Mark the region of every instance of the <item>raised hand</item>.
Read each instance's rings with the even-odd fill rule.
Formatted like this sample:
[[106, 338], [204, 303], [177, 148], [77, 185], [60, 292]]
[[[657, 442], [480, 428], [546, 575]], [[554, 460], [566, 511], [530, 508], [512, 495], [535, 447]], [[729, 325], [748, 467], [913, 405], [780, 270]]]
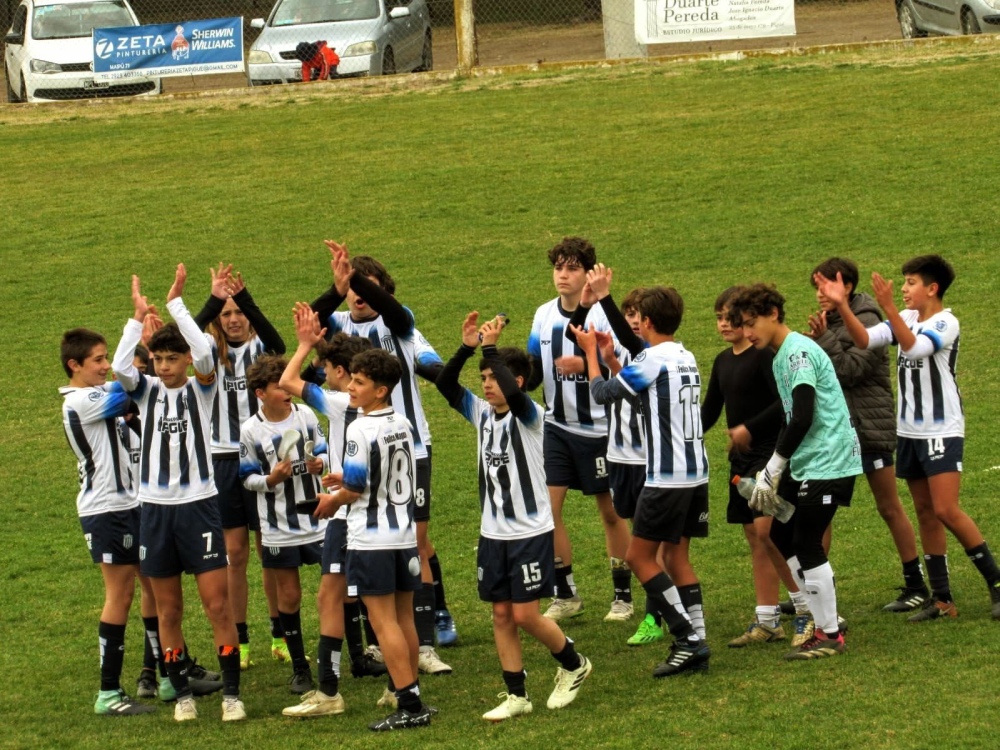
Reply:
[[230, 275], [227, 281], [226, 289], [229, 296], [234, 296], [245, 289], [245, 283], [240, 272]]
[[225, 300], [230, 295], [227, 288], [229, 278], [232, 272], [233, 264], [225, 265], [219, 261], [218, 269], [210, 268], [211, 280], [211, 295], [217, 298]]
[[346, 244], [340, 244], [333, 240], [323, 240], [331, 254], [331, 269], [333, 273], [334, 283], [338, 293], [342, 296], [346, 296], [349, 286], [350, 279], [353, 274], [354, 270], [350, 263], [350, 257], [347, 249]]
[[169, 290], [167, 296], [167, 301], [182, 297], [187, 276], [185, 264], [181, 263], [177, 267], [174, 281]]
[[609, 295], [613, 275], [613, 271], [602, 263], [597, 263], [591, 270], [587, 272], [587, 283], [598, 301]]
[[294, 320], [297, 340], [301, 343], [314, 347], [325, 338], [326, 330], [320, 326], [318, 314], [305, 302], [296, 302], [294, 310]]
[[504, 327], [504, 323], [499, 317], [495, 317], [482, 325], [479, 329], [478, 335], [484, 346], [495, 346], [499, 338]]
[[595, 334], [597, 342], [598, 351], [605, 363], [618, 359], [615, 353], [615, 342], [611, 333], [605, 331], [595, 330]]
[[148, 347], [150, 339], [155, 332], [164, 326], [164, 324], [157, 311], [155, 305], [149, 304], [147, 313], [143, 322], [143, 328], [141, 338], [141, 342]]
[[132, 275], [131, 292], [134, 309], [134, 318], [140, 322], [144, 321], [150, 310], [150, 306], [146, 297], [141, 294], [139, 275]]
[[887, 313], [898, 311], [895, 304], [893, 290], [893, 282], [886, 279], [877, 273], [872, 273], [872, 287], [875, 298], [882, 310]]
[[838, 307], [846, 301], [847, 297], [846, 289], [843, 281], [842, 274], [838, 272], [835, 279], [830, 279], [818, 272], [813, 275], [813, 280], [819, 293], [828, 299], [833, 305]]
[[480, 314], [476, 311], [472, 311], [464, 318], [462, 326], [462, 341], [464, 345], [475, 348], [480, 344], [478, 319]]
[[[597, 339], [596, 332], [592, 323], [588, 328], [581, 326], [572, 326], [570, 327], [576, 338], [576, 343], [582, 350], [588, 354], [597, 351]], [[578, 361], [578, 357], [571, 358]], [[560, 360], [565, 358], [559, 358]]]
[[826, 311], [821, 310], [816, 313], [811, 314], [808, 319], [809, 330], [806, 334], [814, 339], [818, 338], [828, 330]]

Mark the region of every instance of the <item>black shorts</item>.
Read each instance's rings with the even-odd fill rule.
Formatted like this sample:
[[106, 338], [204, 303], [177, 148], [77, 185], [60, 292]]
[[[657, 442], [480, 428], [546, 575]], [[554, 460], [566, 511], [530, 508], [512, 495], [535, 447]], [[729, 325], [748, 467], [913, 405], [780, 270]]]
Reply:
[[758, 472], [764, 468], [768, 459], [766, 458], [755, 463], [744, 463], [739, 466], [731, 464], [729, 475], [728, 500], [726, 517], [727, 523], [732, 524], [748, 525], [753, 523], [755, 519], [765, 515], [752, 509], [748, 506], [748, 500], [741, 495], [732, 481], [735, 476], [755, 478]]
[[515, 540], [498, 540], [480, 536], [477, 554], [478, 593], [481, 600], [487, 602], [501, 602], [510, 601], [520, 603], [537, 601], [543, 598], [554, 597], [556, 585], [554, 555], [553, 532], [549, 531], [536, 536]]
[[416, 482], [414, 520], [418, 522], [425, 522], [430, 520], [431, 510], [431, 447], [427, 445], [427, 458], [416, 458], [416, 469], [415, 476]]
[[420, 575], [420, 561], [416, 546], [410, 548], [371, 550], [347, 550], [346, 571], [349, 597], [388, 595], [396, 592], [419, 591], [422, 585]]
[[807, 479], [800, 482], [789, 477], [787, 481], [782, 481], [777, 492], [780, 496], [798, 507], [824, 505], [822, 506], [835, 505], [839, 507], [850, 507], [856, 476], [825, 480]]
[[261, 563], [262, 567], [267, 569], [282, 568], [288, 569], [301, 567], [305, 565], [317, 565], [322, 562], [324, 541], [319, 541], [306, 544], [280, 547], [262, 546], [262, 556]]
[[347, 543], [347, 520], [334, 518], [328, 524], [322, 550], [322, 556], [321, 565], [323, 574], [337, 574], [344, 575], [346, 571]]
[[862, 453], [862, 473], [869, 474], [880, 469], [893, 466], [893, 454], [890, 452], [872, 452], [868, 453]]
[[896, 476], [901, 479], [920, 479], [944, 473], [955, 472], [962, 472], [962, 464], [964, 448], [964, 438], [959, 437], [918, 439], [899, 437], [897, 441], [897, 453]]
[[185, 573], [196, 574], [227, 566], [227, 560], [223, 533], [219, 518], [217, 497], [211, 497], [178, 505], [143, 504], [141, 510], [140, 545], [140, 574], [152, 577], [172, 577]]
[[637, 502], [646, 480], [646, 466], [641, 464], [628, 464], [609, 461], [608, 465], [609, 484], [613, 505], [618, 516], [624, 519], [630, 519], [634, 517]]
[[126, 565], [135, 565], [139, 563], [141, 510], [138, 506], [124, 511], [115, 511], [81, 517], [80, 521], [86, 543], [93, 562], [99, 564]]
[[547, 487], [567, 487], [580, 491], [586, 495], [595, 495], [609, 491], [607, 460], [607, 436], [599, 437], [586, 437], [574, 434], [545, 422], [543, 442], [544, 463]]
[[645, 487], [640, 495], [633, 524], [633, 535], [646, 540], [678, 544], [684, 538], [708, 537], [709, 506], [708, 501], [708, 483], [692, 487], [671, 488]]
[[218, 503], [222, 529], [245, 528], [258, 532], [261, 528], [258, 513], [256, 493], [245, 489], [239, 477], [239, 461], [238, 454], [222, 456], [213, 456], [214, 477], [218, 495]]

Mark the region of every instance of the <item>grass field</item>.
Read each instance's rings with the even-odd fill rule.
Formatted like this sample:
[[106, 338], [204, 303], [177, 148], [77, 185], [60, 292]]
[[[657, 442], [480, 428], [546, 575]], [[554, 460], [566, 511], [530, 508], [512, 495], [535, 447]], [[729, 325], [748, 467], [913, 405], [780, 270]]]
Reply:
[[[470, 309], [510, 314], [507, 342], [524, 343], [535, 307], [554, 295], [544, 252], [566, 233], [588, 236], [614, 271], [618, 294], [640, 283], [674, 284], [687, 301], [679, 336], [698, 357], [705, 378], [721, 344], [714, 331], [711, 301], [729, 283], [770, 279], [788, 296], [790, 324], [801, 329], [814, 305], [807, 274], [818, 261], [837, 253], [897, 278], [901, 261], [920, 252], [942, 252], [959, 272], [948, 298], [964, 326], [959, 367], [968, 423], [962, 502], [998, 546], [996, 421], [1000, 373], [993, 330], [1000, 222], [994, 173], [1000, 122], [994, 112], [1000, 45], [985, 39], [978, 44], [913, 47], [782, 60], [635, 66], [465, 80], [434, 78], [190, 99], [1, 109], [0, 317], [7, 341], [0, 353], [4, 493], [0, 514], [0, 678], [5, 712], [0, 747], [315, 747], [497, 747], [858, 748], [989, 747], [994, 745], [1000, 673], [986, 587], [956, 544], [951, 544], [953, 585], [962, 615], [958, 622], [912, 626], [880, 611], [900, 579], [898, 560], [863, 481], [852, 508], [836, 516], [833, 553], [841, 612], [850, 622], [848, 655], [824, 663], [786, 664], [780, 646], [730, 652], [725, 645], [752, 617], [753, 598], [742, 531], [724, 524], [724, 470], [712, 478], [712, 535], [692, 550], [706, 593], [712, 673], [655, 683], [648, 674], [665, 649], [629, 650], [623, 643], [634, 628], [601, 622], [611, 595], [600, 527], [591, 502], [577, 497], [568, 504], [578, 582], [589, 609], [566, 628], [596, 668], [576, 703], [558, 714], [543, 709], [555, 664], [535, 643], [525, 649], [535, 714], [505, 725], [487, 725], [478, 718], [502, 689], [487, 609], [474, 595], [477, 523], [471, 430], [426, 388], [435, 452], [433, 537], [439, 550], [462, 646], [445, 654], [456, 674], [422, 680], [425, 694], [442, 712], [431, 729], [388, 738], [368, 736], [381, 684], [347, 678], [342, 686], [349, 712], [337, 719], [298, 724], [282, 719], [287, 671], [265, 658], [266, 613], [257, 588], [250, 622], [259, 664], [243, 677], [250, 722], [222, 727], [216, 697], [204, 699], [196, 726], [175, 726], [168, 706], [147, 718], [112, 721], [91, 714], [97, 676], [96, 626], [102, 598], [100, 576], [87, 557], [73, 503], [76, 477], [59, 421], [58, 337], [67, 328], [83, 324], [105, 332], [114, 345], [130, 312], [129, 274], [140, 273], [149, 298], [162, 302], [178, 261], [191, 271], [187, 300], [196, 307], [208, 292], [208, 267], [221, 259], [237, 264], [256, 299], [292, 343], [291, 304], [317, 296], [331, 281], [322, 239], [331, 236], [384, 260], [397, 279], [397, 296], [416, 312], [418, 326], [445, 358], [458, 346], [461, 316]], [[194, 652], [209, 661], [212, 636], [191, 595], [187, 631]], [[137, 606], [129, 633], [124, 683], [130, 691], [142, 657]], [[708, 436], [715, 469], [724, 468], [721, 434]], [[309, 593], [303, 605], [307, 642], [316, 634]]]

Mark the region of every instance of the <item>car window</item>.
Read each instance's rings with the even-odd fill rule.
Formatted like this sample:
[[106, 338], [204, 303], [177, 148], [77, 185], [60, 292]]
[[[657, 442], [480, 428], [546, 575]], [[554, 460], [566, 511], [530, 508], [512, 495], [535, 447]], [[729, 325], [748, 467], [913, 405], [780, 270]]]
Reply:
[[94, 2], [36, 6], [32, 23], [32, 38], [41, 40], [90, 36], [94, 28], [133, 26], [135, 22], [123, 2], [116, 0], [98, 0]]
[[275, 9], [271, 22], [271, 26], [280, 26], [373, 19], [379, 16], [379, 0], [281, 0]]
[[13, 18], [13, 22], [9, 31], [12, 34], [22, 35], [26, 27], [27, 7], [21, 4], [17, 9]]

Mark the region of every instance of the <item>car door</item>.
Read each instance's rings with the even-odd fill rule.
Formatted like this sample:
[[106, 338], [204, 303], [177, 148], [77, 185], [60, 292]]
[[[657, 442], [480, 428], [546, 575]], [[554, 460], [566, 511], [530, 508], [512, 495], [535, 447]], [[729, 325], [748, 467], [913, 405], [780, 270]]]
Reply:
[[[19, 92], [21, 87], [25, 52], [26, 46], [28, 8], [27, 3], [22, 3], [15, 11], [12, 24], [7, 36], [4, 55], [5, 69], [5, 74], [9, 88], [15, 92]], [[11, 43], [13, 38], [19, 38], [21, 43]]]
[[960, 0], [914, 0], [914, 4], [920, 17], [926, 22], [922, 27], [941, 33], [958, 33], [960, 26], [960, 18], [959, 14]]
[[[390, 38], [393, 44], [397, 71], [407, 71], [417, 66], [422, 47], [422, 39], [416, 19], [411, 15], [398, 18], [389, 18], [388, 22]], [[408, 8], [408, 0], [386, 0], [385, 8], [387, 16], [391, 13], [392, 9], [397, 7]]]

